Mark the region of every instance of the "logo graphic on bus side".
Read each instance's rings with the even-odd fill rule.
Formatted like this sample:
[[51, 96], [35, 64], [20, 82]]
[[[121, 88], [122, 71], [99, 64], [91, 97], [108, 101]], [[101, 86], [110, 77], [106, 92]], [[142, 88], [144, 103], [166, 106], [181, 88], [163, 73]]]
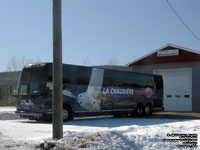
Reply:
[[145, 90], [143, 89], [139, 90], [128, 88], [104, 88], [102, 89], [102, 93], [106, 95], [143, 95], [147, 98], [150, 98], [152, 96], [153, 92], [151, 88], [149, 87], [148, 86]]

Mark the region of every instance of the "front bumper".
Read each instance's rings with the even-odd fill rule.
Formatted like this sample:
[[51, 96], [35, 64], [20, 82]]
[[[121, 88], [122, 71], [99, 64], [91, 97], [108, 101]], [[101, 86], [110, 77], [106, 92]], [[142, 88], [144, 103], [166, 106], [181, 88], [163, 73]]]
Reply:
[[34, 113], [22, 111], [16, 111], [16, 113], [15, 111], [16, 115], [22, 118], [35, 119], [35, 120], [40, 119], [50, 119], [52, 114], [51, 112], [41, 113], [43, 112], [38, 112]]

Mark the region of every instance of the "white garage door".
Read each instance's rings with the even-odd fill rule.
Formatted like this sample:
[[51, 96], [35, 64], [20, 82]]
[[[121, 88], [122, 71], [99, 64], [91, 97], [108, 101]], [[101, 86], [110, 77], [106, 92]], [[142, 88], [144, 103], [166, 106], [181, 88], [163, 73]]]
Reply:
[[192, 69], [190, 68], [186, 68], [188, 69], [182, 69], [164, 70], [155, 70], [154, 73], [157, 74], [163, 75], [164, 87], [164, 105], [165, 111], [192, 111]]

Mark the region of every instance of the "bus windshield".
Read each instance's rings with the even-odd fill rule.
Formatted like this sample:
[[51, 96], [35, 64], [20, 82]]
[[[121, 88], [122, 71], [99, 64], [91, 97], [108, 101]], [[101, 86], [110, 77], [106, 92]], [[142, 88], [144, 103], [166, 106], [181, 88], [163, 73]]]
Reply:
[[34, 68], [24, 68], [21, 74], [20, 83], [19, 81], [18, 94], [21, 95], [31, 95], [44, 94], [46, 89], [46, 85], [48, 77], [47, 67], [36, 67]]

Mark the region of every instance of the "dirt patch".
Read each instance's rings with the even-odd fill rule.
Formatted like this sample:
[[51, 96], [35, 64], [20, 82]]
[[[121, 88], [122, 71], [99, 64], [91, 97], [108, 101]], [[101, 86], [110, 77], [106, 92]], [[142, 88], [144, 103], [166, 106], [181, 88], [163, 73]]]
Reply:
[[184, 112], [156, 112], [151, 116], [147, 116], [150, 118], [158, 118], [173, 119], [200, 119], [200, 113]]
[[5, 112], [1, 113], [0, 111], [0, 120], [16, 120], [20, 118], [18, 117], [17, 116], [14, 112]]

